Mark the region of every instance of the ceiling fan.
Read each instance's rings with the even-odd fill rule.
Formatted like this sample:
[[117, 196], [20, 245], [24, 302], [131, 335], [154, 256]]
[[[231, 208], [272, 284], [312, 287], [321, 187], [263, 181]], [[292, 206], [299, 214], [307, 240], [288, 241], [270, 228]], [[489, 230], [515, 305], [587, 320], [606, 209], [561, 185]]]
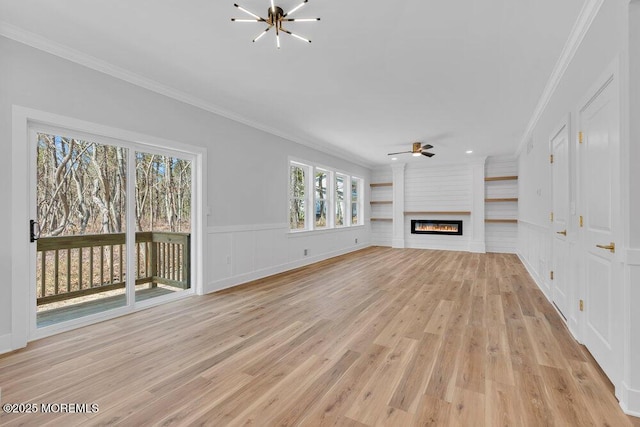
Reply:
[[388, 153], [388, 155], [395, 155], [400, 154], [411, 153], [413, 156], [418, 157], [422, 155], [429, 157], [435, 156], [435, 153], [431, 153], [426, 151], [426, 150], [434, 148], [432, 145], [428, 144], [423, 145], [419, 142], [412, 143], [412, 150], [410, 151], [392, 153]]

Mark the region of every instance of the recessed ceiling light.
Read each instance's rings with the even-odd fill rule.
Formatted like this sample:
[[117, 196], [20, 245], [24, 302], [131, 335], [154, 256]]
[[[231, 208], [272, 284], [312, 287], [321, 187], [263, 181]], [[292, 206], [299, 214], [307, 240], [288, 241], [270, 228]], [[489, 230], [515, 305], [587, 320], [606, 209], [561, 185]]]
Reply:
[[466, 154], [472, 154], [473, 152], [473, 150], [468, 150], [467, 149]]
[[392, 157], [391, 161], [392, 160], [395, 161], [399, 159], [396, 157]]

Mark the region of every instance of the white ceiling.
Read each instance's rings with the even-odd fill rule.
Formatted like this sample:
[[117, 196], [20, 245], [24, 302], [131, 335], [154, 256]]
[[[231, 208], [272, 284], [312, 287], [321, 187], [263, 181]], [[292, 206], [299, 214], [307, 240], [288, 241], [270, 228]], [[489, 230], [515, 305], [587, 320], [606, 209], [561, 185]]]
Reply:
[[[386, 2], [367, 0], [332, 1], [311, 0], [294, 16], [322, 18], [320, 22], [290, 24], [290, 29], [313, 40], [311, 45], [289, 37], [282, 37], [282, 49], [276, 50], [274, 34], [268, 34], [257, 43], [250, 42], [265, 27], [258, 23], [231, 23], [230, 18], [244, 15], [232, 5], [236, 2], [265, 17], [270, 0], [18, 0], [0, 0], [0, 20], [174, 89], [263, 128], [305, 144], [357, 157], [363, 164], [389, 164], [388, 152], [409, 150], [411, 141], [420, 141], [434, 145], [435, 158], [418, 158], [420, 162], [442, 163], [469, 156], [464, 151], [474, 149], [473, 157], [514, 153], [585, 0], [465, 0], [459, 1], [405, 0]], [[287, 11], [302, 0], [279, 0], [275, 3]]]

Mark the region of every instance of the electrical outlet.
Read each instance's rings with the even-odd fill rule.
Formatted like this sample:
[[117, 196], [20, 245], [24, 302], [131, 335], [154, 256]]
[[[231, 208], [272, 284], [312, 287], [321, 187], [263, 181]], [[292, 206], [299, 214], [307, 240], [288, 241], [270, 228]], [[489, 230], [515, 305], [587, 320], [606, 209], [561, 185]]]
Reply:
[[304, 256], [307, 256], [308, 254], [308, 249], [304, 249]]
[[358, 244], [358, 238], [355, 238], [355, 244]]

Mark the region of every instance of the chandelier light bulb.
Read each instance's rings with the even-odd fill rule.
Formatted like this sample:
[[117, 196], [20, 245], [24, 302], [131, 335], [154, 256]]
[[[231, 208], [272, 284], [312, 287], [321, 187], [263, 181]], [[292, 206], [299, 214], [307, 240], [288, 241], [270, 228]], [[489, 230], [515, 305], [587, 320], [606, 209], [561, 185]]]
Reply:
[[237, 4], [234, 4], [234, 6], [243, 12], [246, 13], [260, 21], [261, 21], [264, 19], [259, 16], [245, 9]]
[[295, 7], [290, 11], [286, 14], [284, 15], [287, 16], [294, 13], [295, 12], [305, 5], [307, 1], [304, 2]]
[[289, 33], [289, 34], [298, 39], [306, 42], [311, 43], [311, 41], [300, 36], [294, 33]]

